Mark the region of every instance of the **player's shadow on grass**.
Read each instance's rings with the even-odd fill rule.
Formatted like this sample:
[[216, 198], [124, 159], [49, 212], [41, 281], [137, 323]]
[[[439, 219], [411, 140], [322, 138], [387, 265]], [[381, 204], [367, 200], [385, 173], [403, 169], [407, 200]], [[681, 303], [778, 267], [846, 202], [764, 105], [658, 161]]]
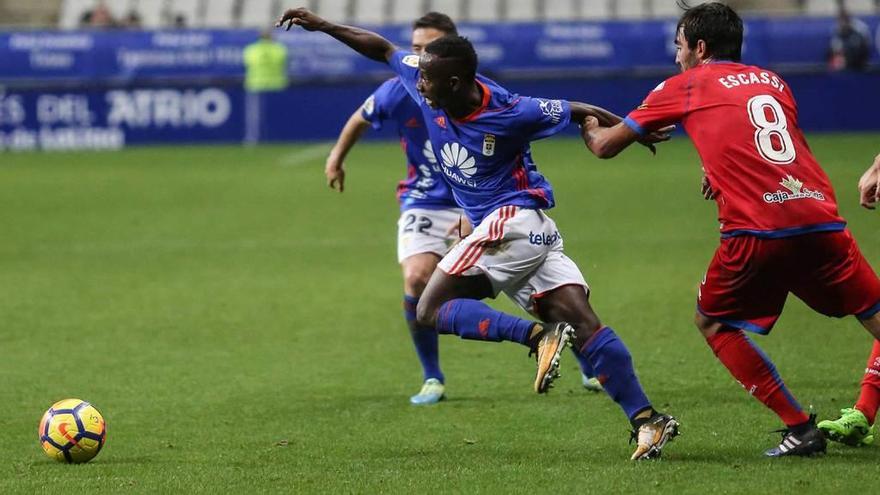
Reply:
[[829, 445], [826, 455], [807, 459], [797, 457], [776, 459], [772, 458], [767, 458], [762, 455], [762, 449], [772, 447], [772, 440], [765, 445], [757, 444], [748, 446], [705, 448], [699, 451], [694, 451], [692, 447], [681, 444], [677, 445], [672, 444], [668, 454], [664, 453], [663, 462], [692, 462], [721, 465], [737, 469], [741, 468], [747, 469], [754, 467], [757, 462], [765, 462], [771, 465], [776, 464], [786, 466], [792, 462], [819, 462], [824, 470], [836, 466], [845, 467], [850, 466], [854, 463], [862, 463], [875, 466], [880, 449], [875, 447], [853, 448], [841, 446]]

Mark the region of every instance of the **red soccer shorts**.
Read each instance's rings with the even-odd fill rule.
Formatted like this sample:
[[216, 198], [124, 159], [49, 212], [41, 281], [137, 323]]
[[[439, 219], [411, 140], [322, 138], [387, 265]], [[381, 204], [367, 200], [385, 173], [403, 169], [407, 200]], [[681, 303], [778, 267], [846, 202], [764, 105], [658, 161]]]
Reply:
[[833, 232], [815, 233], [777, 239], [764, 239], [751, 236], [739, 236], [722, 239], [700, 287], [697, 308], [700, 313], [734, 327], [767, 335], [779, 317], [790, 291], [817, 312], [834, 317], [853, 315], [865, 320], [880, 310], [880, 280], [863, 256], [848, 230]]

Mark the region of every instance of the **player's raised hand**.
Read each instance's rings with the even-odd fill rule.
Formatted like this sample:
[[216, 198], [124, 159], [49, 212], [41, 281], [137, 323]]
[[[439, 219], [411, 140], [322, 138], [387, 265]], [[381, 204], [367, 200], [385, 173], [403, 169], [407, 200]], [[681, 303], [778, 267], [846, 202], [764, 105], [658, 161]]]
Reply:
[[283, 27], [289, 31], [293, 25], [297, 25], [308, 31], [319, 31], [328, 25], [327, 21], [305, 8], [287, 9], [276, 23], [276, 27]]
[[325, 167], [325, 175], [328, 187], [335, 190], [337, 186], [340, 193], [344, 192], [345, 173], [344, 164], [330, 156], [327, 160]]
[[873, 164], [862, 176], [859, 181], [858, 186], [860, 198], [860, 205], [868, 209], [875, 209], [877, 204], [880, 203], [880, 155], [878, 155]]

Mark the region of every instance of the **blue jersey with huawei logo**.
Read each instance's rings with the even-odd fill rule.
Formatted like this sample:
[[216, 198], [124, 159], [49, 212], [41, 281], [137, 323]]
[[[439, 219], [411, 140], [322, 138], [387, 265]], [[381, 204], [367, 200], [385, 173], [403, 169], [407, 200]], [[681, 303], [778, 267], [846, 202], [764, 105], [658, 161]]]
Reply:
[[392, 120], [396, 123], [401, 144], [407, 159], [407, 177], [398, 184], [397, 195], [401, 210], [416, 208], [431, 209], [458, 208], [457, 204], [443, 178], [442, 172], [434, 155], [420, 109], [407, 92], [399, 78], [393, 78], [382, 84], [363, 104], [361, 114], [375, 129], [380, 129], [384, 121]]
[[513, 94], [489, 79], [478, 75], [477, 80], [484, 96], [479, 110], [461, 120], [452, 119], [442, 110], [433, 110], [415, 88], [419, 77], [418, 56], [404, 51], [397, 51], [389, 62], [412, 99], [417, 102], [422, 112], [432, 146], [457, 203], [463, 208], [473, 224], [478, 225], [488, 214], [502, 206], [512, 205], [532, 209], [549, 209], [555, 205], [551, 185], [538, 171], [531, 157], [529, 142], [559, 133], [570, 124], [570, 105], [567, 101], [532, 98]]

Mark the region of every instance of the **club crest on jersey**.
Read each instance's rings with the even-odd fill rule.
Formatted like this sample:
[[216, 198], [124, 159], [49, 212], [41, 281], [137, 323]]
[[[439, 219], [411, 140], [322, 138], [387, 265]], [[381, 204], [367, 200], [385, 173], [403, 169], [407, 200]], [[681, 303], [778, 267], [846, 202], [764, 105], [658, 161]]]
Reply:
[[444, 116], [439, 116], [434, 119], [434, 122], [440, 127], [444, 129], [448, 128], [447, 127], [446, 124], [446, 120]]
[[414, 54], [410, 55], [407, 55], [402, 58], [401, 62], [405, 65], [410, 66], [408, 67], [418, 68], [419, 62], [419, 56]]
[[763, 195], [763, 198], [766, 203], [777, 203], [781, 204], [787, 201], [805, 199], [814, 199], [820, 201], [825, 201], [825, 197], [823, 193], [819, 191], [809, 189], [803, 186], [803, 182], [795, 178], [791, 175], [787, 175], [778, 183], [788, 191], [784, 191], [780, 189], [774, 192], [768, 192]]
[[495, 152], [496, 138], [493, 134], [485, 134], [482, 147], [482, 154], [487, 157], [493, 156]]

